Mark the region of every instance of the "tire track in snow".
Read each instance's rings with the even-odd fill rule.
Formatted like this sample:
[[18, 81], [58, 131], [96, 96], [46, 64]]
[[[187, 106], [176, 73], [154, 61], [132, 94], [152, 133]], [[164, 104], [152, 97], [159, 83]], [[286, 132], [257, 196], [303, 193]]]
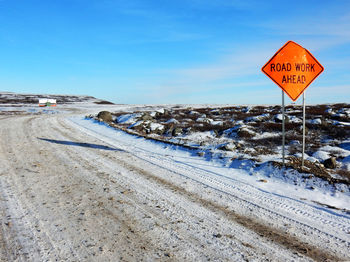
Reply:
[[[137, 184], [143, 187], [143, 190], [138, 190], [137, 192], [142, 195], [140, 199], [154, 198], [155, 192], [158, 196], [158, 205], [162, 205], [161, 202], [165, 202], [171, 199], [170, 203], [176, 203], [176, 206], [181, 205], [181, 207], [188, 212], [183, 214], [183, 216], [193, 213], [193, 210], [189, 210], [187, 200], [182, 205], [181, 204], [183, 196], [178, 195], [183, 192], [170, 187], [170, 191], [164, 197], [164, 185], [160, 187], [158, 182], [154, 185], [148, 183], [144, 180], [145, 174], [138, 169], [136, 169], [125, 162], [121, 162], [114, 158], [112, 160], [105, 157], [110, 157], [110, 154], [106, 155], [98, 151], [95, 153], [100, 155], [99, 159], [94, 155], [92, 156], [88, 153], [75, 150], [81, 154], [69, 154], [72, 159], [73, 157], [76, 162], [83, 162], [85, 166], [90, 166], [95, 169], [95, 173], [97, 173], [103, 169], [107, 168], [106, 172], [111, 173], [119, 162], [119, 169], [122, 166], [128, 170], [126, 179], [132, 179], [132, 184]], [[169, 224], [169, 220], [183, 212], [183, 210], [177, 208], [172, 208], [176, 210], [172, 212], [172, 215], [165, 219], [159, 216], [159, 212], [154, 213], [154, 207], [148, 208], [144, 206], [140, 207], [145, 212], [152, 215], [156, 220], [160, 218], [163, 224]], [[77, 137], [81, 137], [81, 133], [73, 135], [63, 131], [68, 129], [64, 128], [54, 128], [63, 135], [61, 137], [70, 141], [77, 141]], [[217, 221], [217, 217], [215, 218], [205, 215], [208, 211], [205, 207], [201, 214], [206, 219], [206, 223], [210, 222], [211, 226], [209, 227], [215, 227]], [[192, 239], [195, 243], [199, 241], [185, 230], [182, 230], [178, 228], [175, 232], [183, 237], [181, 238]], [[271, 253], [274, 253], [275, 251], [262, 242], [255, 239], [258, 236], [254, 236], [254, 239], [250, 237], [256, 246], [263, 245], [266, 249], [270, 249]], [[237, 238], [229, 227], [224, 231], [233, 233], [228, 237], [233, 238]], [[215, 257], [218, 255], [216, 251], [212, 251], [208, 252], [208, 247], [206, 253], [211, 253], [210, 257]], [[136, 178], [129, 177], [130, 172], [136, 172]], [[122, 174], [119, 170], [118, 174], [118, 183], [121, 183], [120, 178]], [[204, 208], [199, 206], [195, 213]], [[202, 202], [195, 201], [191, 201], [197, 205]], [[246, 243], [248, 240], [243, 241], [241, 236], [240, 238], [242, 243]], [[128, 154], [124, 154], [121, 158], [128, 157]], [[150, 191], [154, 193], [148, 194], [144, 193]], [[237, 232], [237, 235], [242, 235], [242, 232]], [[137, 201], [133, 201], [133, 204], [137, 205]], [[176, 195], [171, 192], [178, 191]], [[156, 189], [161, 188], [161, 193]], [[193, 221], [193, 225], [199, 222]], [[193, 245], [190, 241], [187, 245]], [[261, 252], [261, 257], [265, 256]], [[284, 258], [288, 261], [288, 256]], [[109, 165], [105, 164], [110, 161]], [[131, 182], [129, 180], [129, 188]], [[251, 246], [250, 244], [246, 244], [247, 246]], [[240, 248], [248, 248], [244, 246]], [[104, 176], [103, 180], [107, 179]], [[246, 238], [250, 238], [246, 235], [245, 233]], [[193, 246], [191, 249], [196, 249]], [[149, 176], [147, 179], [151, 180]], [[86, 135], [83, 139], [86, 139]], [[257, 249], [254, 253], [257, 253]], [[283, 256], [281, 253], [279, 256]]]
[[[100, 181], [106, 181], [106, 177], [100, 173], [103, 168], [103, 164], [101, 167], [98, 163], [100, 162], [98, 156], [94, 154], [90, 155], [88, 151], [89, 149], [81, 151], [80, 147], [71, 147], [63, 146], [67, 148], [64, 152], [65, 156], [69, 158], [73, 163], [79, 163], [79, 167], [90, 172], [82, 172], [81, 176], [86, 180], [90, 180], [91, 184], [96, 183], [96, 178], [99, 178]], [[54, 136], [56, 140], [54, 141], [81, 141], [76, 136], [72, 137], [66, 133], [67, 129], [62, 128], [58, 128], [54, 125], [50, 125], [52, 130], [51, 136]], [[189, 257], [192, 261], [195, 258], [191, 257], [191, 253], [194, 249], [198, 253], [202, 252], [202, 247], [198, 248], [190, 248], [182, 245], [182, 250], [183, 254], [187, 249], [189, 253], [187, 257], [182, 258], [188, 261]], [[146, 214], [149, 214], [149, 211], [154, 217], [154, 210], [148, 208], [146, 212], [144, 207], [136, 203], [142, 203], [142, 197], [139, 202], [133, 201], [132, 205], [136, 206]], [[143, 241], [140, 239], [147, 239], [147, 236], [142, 236], [142, 235], [137, 238], [128, 236], [132, 241], [133, 245], [137, 245], [138, 242], [142, 243]], [[168, 220], [160, 216], [161, 212], [158, 212], [156, 217], [158, 222], [164, 225], [169, 224]], [[103, 209], [109, 211], [104, 214], [114, 217], [118, 217], [119, 210]], [[218, 254], [215, 253], [216, 251], [209, 250], [204, 253], [210, 257], [214, 257]], [[157, 250], [156, 244], [155, 242], [152, 248], [148, 242], [147, 250]], [[55, 148], [55, 144], [48, 144], [48, 146], [57, 152], [57, 145]], [[187, 232], [183, 230], [183, 236], [187, 235], [187, 239], [193, 237]], [[136, 227], [130, 222], [126, 225], [131, 229]], [[131, 230], [134, 232], [130, 236], [138, 235], [136, 234], [140, 231], [135, 230]], [[163, 229], [157, 229], [162, 231], [162, 235], [169, 234]], [[133, 221], [131, 213], [129, 218], [124, 221]], [[86, 135], [83, 139], [86, 141]], [[116, 171], [111, 169], [110, 171], [114, 172]], [[191, 242], [187, 243], [187, 244], [191, 245]], [[128, 198], [129, 203], [131, 198]], [[151, 242], [152, 238], [148, 240]], [[80, 173], [83, 170], [79, 170]], [[173, 229], [172, 232], [176, 232]], [[182, 254], [178, 254], [180, 257]], [[226, 258], [225, 260], [230, 260]], [[127, 185], [124, 187], [127, 188]], [[100, 154], [102, 157], [104, 156]], [[128, 214], [124, 214], [124, 216]]]
[[[133, 165], [128, 164], [121, 159], [117, 159], [122, 163], [129, 166], [129, 168], [136, 171], [154, 181], [158, 184], [160, 184], [175, 191], [180, 192], [182, 196], [185, 196], [194, 203], [201, 203], [201, 205], [215, 213], [220, 213], [228, 219], [241, 225], [246, 228], [251, 230], [260, 236], [269, 240], [275, 243], [278, 243], [287, 248], [309, 257], [318, 261], [325, 259], [338, 260], [343, 259], [335, 254], [331, 254], [318, 248], [316, 245], [309, 244], [280, 230], [265, 224], [249, 216], [241, 215], [233, 210], [225, 208], [221, 205], [206, 199], [199, 195], [192, 192], [189, 192], [181, 187], [175, 185], [167, 180], [163, 179]], [[234, 194], [229, 196], [234, 197]], [[258, 208], [260, 206], [254, 206]], [[324, 233], [323, 231], [318, 233]]]
[[[5, 199], [6, 203], [3, 207], [6, 215], [8, 227], [6, 229], [6, 243], [8, 250], [8, 259], [11, 261], [22, 261], [29, 260], [31, 257], [37, 260], [46, 255], [44, 250], [50, 249], [50, 241], [41, 241], [42, 234], [38, 234], [34, 226], [38, 222], [33, 212], [23, 207], [28, 205], [19, 202], [17, 191], [16, 193], [17, 183], [15, 177], [19, 171], [18, 167], [15, 168], [7, 165], [7, 163], [18, 163], [17, 161], [16, 142], [22, 138], [7, 125], [2, 126], [1, 135], [3, 139], [0, 145], [2, 149], [4, 157], [7, 161], [4, 163], [7, 167], [6, 172], [1, 178], [0, 185], [2, 197]], [[22, 117], [19, 121], [28, 123], [34, 118], [28, 118], [24, 120]], [[13, 122], [17, 122], [17, 118], [12, 118]], [[20, 127], [15, 129], [20, 129]]]
[[[110, 235], [106, 240], [109, 251], [113, 246], [114, 250], [110, 252], [111, 254], [105, 256], [101, 255], [103, 260], [111, 261], [118, 252], [114, 252], [117, 250], [124, 254], [118, 259], [128, 261], [137, 259], [137, 257], [131, 252], [142, 249], [142, 236], [135, 234], [129, 234], [131, 230], [133, 221], [131, 217], [126, 217], [126, 214], [123, 209], [117, 209], [118, 212], [112, 212], [112, 208], [108, 204], [108, 200], [106, 196], [96, 191], [88, 190], [94, 196], [89, 197], [88, 204], [90, 206], [82, 211], [88, 214], [91, 221], [97, 223], [99, 218], [103, 217], [104, 221], [108, 221], [107, 225], [100, 224], [98, 230], [90, 229], [89, 234], [85, 233], [85, 237], [82, 234], [82, 238], [88, 238], [95, 232], [108, 231], [112, 223], [118, 225], [118, 235], [115, 236], [115, 241], [110, 241], [113, 239]], [[84, 165], [87, 163], [80, 159], [77, 162], [74, 155], [65, 144], [62, 148], [57, 148], [57, 144], [51, 144], [43, 141], [49, 152], [55, 152], [57, 159], [66, 164], [71, 168], [75, 166], [74, 171], [70, 175], [71, 177], [75, 177], [84, 182], [88, 181], [91, 188], [96, 189], [94, 181], [89, 181], [86, 179], [92, 171], [91, 165]], [[94, 251], [91, 250], [91, 243], [82, 240], [80, 244], [86, 248], [78, 247], [77, 252], [82, 256], [88, 254], [88, 257], [94, 257]], [[43, 132], [42, 133], [53, 137], [57, 140], [59, 133], [56, 133], [57, 128], [55, 126], [48, 124], [53, 121], [47, 118], [48, 122], [42, 128]], [[40, 142], [35, 133], [35, 129], [31, 129], [33, 137]], [[67, 232], [67, 240], [74, 234]], [[75, 188], [74, 190], [84, 192], [86, 189], [79, 190], [79, 188]], [[152, 250], [151, 244], [148, 244], [148, 249]], [[103, 244], [98, 241], [96, 236], [96, 242], [103, 246]], [[124, 218], [119, 216], [118, 213], [123, 214]], [[122, 235], [125, 237], [123, 241], [119, 240], [124, 238], [120, 235]], [[77, 206], [82, 204], [78, 203]], [[140, 243], [139, 245], [134, 243]], [[126, 250], [120, 250], [124, 248]]]
[[[34, 139], [30, 132], [38, 132], [38, 126], [34, 126], [33, 121], [38, 117], [27, 117], [23, 118], [14, 118], [11, 124], [4, 134], [6, 143], [1, 143], [5, 148], [5, 152], [13, 152], [6, 155], [7, 162], [12, 164], [6, 177], [8, 181], [3, 180], [1, 192], [6, 195], [9, 218], [13, 228], [7, 233], [15, 239], [7, 244], [11, 245], [10, 255], [15, 256], [13, 261], [29, 261], [52, 260], [61, 259], [65, 260], [73, 257], [78, 260], [84, 259], [76, 253], [69, 242], [69, 238], [56, 239], [60, 235], [59, 230], [55, 225], [51, 224], [41, 216], [37, 208], [37, 204], [35, 199], [31, 198], [31, 191], [26, 188], [25, 182], [27, 177], [33, 178], [38, 174], [31, 165], [33, 158], [37, 157], [40, 150], [36, 144], [36, 139]], [[45, 159], [45, 155], [39, 155], [40, 161], [45, 161], [51, 164], [56, 158], [52, 155]]]

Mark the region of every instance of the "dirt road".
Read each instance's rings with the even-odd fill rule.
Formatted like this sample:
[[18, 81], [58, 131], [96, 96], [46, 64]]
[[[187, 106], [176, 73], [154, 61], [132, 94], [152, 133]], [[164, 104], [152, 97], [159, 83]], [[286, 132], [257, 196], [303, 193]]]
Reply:
[[196, 168], [165, 154], [155, 153], [126, 142], [123, 138], [108, 139], [71, 121], [63, 114], [52, 115], [0, 116], [0, 208], [1, 216], [0, 239], [0, 261], [209, 261], [333, 261], [350, 260], [350, 217], [311, 206], [299, 201], [261, 191], [242, 182], [224, 177], [205, 168]]

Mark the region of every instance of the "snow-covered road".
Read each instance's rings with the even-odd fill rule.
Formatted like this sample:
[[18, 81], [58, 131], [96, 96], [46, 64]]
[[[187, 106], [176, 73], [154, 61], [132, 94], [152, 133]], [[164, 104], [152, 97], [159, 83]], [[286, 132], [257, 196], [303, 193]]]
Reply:
[[270, 191], [268, 183], [260, 187], [250, 182], [244, 170], [221, 166], [199, 157], [189, 150], [181, 149], [135, 137], [83, 118], [66, 114], [51, 114], [53, 115], [0, 116], [0, 207], [1, 217], [0, 240], [0, 261], [152, 261], [156, 260], [199, 261], [213, 260], [224, 261], [350, 261], [350, 216], [317, 206], [283, 193], [283, 189]]

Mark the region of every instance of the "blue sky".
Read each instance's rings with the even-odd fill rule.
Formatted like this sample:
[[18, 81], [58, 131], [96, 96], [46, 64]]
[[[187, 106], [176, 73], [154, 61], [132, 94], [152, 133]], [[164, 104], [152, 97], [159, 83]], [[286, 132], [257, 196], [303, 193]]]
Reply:
[[[350, 102], [350, 0], [302, 1], [216, 0], [63, 0], [0, 0], [0, 90], [16, 92], [67, 94], [85, 94], [119, 103], [157, 104], [168, 103], [257, 104], [281, 104], [281, 89], [261, 72], [261, 68], [286, 41], [293, 40], [309, 50], [326, 69], [306, 90], [307, 103], [323, 103]], [[292, 102], [286, 97], [287, 103]]]

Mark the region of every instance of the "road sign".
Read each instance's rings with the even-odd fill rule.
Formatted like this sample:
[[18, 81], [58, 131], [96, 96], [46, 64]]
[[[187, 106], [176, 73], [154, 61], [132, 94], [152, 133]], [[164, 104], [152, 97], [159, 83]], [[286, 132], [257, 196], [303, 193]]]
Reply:
[[262, 71], [271, 79], [295, 102], [298, 98], [311, 83], [317, 77], [323, 72], [324, 68], [314, 57], [309, 51], [293, 41], [288, 41], [283, 47], [279, 49], [275, 55], [263, 66]]

